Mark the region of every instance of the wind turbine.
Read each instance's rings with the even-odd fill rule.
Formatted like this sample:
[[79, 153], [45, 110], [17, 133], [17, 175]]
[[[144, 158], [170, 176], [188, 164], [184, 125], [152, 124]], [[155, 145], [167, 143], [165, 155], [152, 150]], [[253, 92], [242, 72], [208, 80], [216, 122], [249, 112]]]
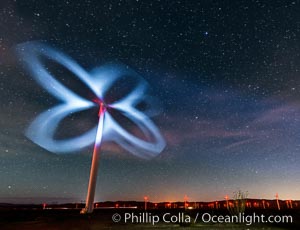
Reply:
[[276, 201], [278, 209], [279, 210], [280, 210], [279, 197], [278, 193], [276, 193], [275, 198], [276, 196]]
[[[85, 70], [71, 58], [57, 50], [39, 42], [28, 42], [17, 45], [17, 51], [21, 60], [37, 82], [52, 95], [61, 101], [61, 104], [55, 106], [38, 115], [28, 128], [26, 132], [27, 137], [37, 144], [51, 152], [60, 153], [69, 153], [80, 150], [85, 147], [94, 144], [88, 189], [85, 208], [80, 213], [91, 213], [93, 208], [100, 154], [101, 144], [105, 141], [111, 141], [116, 143], [136, 156], [147, 159], [157, 155], [165, 148], [165, 142], [157, 127], [146, 114], [153, 113], [154, 100], [147, 93], [147, 83], [136, 73], [126, 66], [120, 65], [107, 65], [95, 68], [90, 73]], [[72, 138], [61, 140], [55, 140], [54, 135], [61, 121], [70, 114], [86, 110], [96, 106], [99, 108], [98, 118], [98, 124], [92, 129], [81, 135]], [[44, 57], [59, 64], [72, 73], [93, 92], [96, 96], [93, 100], [89, 100], [78, 95], [72, 91], [56, 79], [45, 67], [41, 57]], [[106, 95], [109, 90], [116, 81], [121, 79], [122, 76], [130, 76], [136, 79], [137, 82], [133, 90], [122, 98], [112, 103], [107, 103], [106, 99]], [[141, 131], [144, 136], [143, 139], [132, 134], [121, 126], [111, 114], [115, 109], [125, 117], [133, 122]], [[142, 111], [137, 108], [138, 104], [144, 102], [150, 107]]]

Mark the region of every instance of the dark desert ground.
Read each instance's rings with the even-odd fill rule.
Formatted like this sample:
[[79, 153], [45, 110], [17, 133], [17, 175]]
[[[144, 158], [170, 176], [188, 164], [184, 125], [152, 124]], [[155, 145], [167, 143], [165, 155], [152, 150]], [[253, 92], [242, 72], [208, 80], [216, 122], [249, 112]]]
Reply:
[[164, 223], [161, 221], [153, 226], [151, 223], [124, 223], [123, 219], [117, 223], [112, 222], [112, 217], [116, 212], [123, 217], [125, 213], [133, 213], [137, 215], [145, 213], [144, 209], [138, 206], [135, 208], [122, 208], [104, 207], [95, 209], [93, 213], [89, 215], [85, 215], [79, 214], [81, 207], [73, 208], [69, 205], [62, 206], [58, 205], [45, 209], [40, 205], [31, 206], [21, 205], [9, 205], [11, 206], [2, 207], [0, 211], [0, 229], [7, 230], [23, 229], [26, 230], [36, 230], [40, 229], [47, 230], [79, 230], [83, 229], [87, 230], [108, 229], [177, 229], [260, 229], [299, 229], [300, 225], [300, 208], [287, 209], [283, 207], [280, 211], [273, 208], [268, 209], [258, 208], [247, 208], [244, 215], [251, 215], [255, 213], [258, 215], [263, 214], [267, 216], [272, 215], [291, 215], [293, 218], [293, 223], [271, 224], [256, 223], [251, 225], [246, 225], [246, 223], [221, 223], [223, 224], [204, 223], [200, 220], [193, 223], [197, 214], [209, 213], [213, 215], [229, 215], [228, 210], [223, 208], [218, 209], [206, 208], [184, 210], [183, 208], [160, 208], [154, 209], [149, 208], [146, 212], [155, 215], [161, 216], [165, 213], [171, 213], [171, 215], [177, 215], [180, 213], [184, 213], [192, 218], [191, 224], [179, 223]]

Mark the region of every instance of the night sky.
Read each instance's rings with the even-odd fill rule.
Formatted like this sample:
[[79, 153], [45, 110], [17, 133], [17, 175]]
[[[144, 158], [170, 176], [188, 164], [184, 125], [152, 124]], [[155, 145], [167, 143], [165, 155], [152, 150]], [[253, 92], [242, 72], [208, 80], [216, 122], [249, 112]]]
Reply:
[[[108, 63], [123, 63], [138, 72], [151, 86], [152, 94], [158, 98], [162, 106], [161, 113], [152, 118], [165, 138], [167, 145], [160, 155], [150, 160], [143, 160], [110, 143], [104, 145], [98, 176], [96, 201], [115, 200], [143, 200], [144, 195], [149, 196], [150, 201], [182, 201], [185, 194], [192, 201], [209, 201], [223, 199], [227, 193], [231, 198], [235, 190], [248, 191], [249, 197], [274, 199], [277, 192], [280, 199], [300, 199], [300, 1], [228, 1], [94, 1], [90, 0], [82, 1], [10, 1], [2, 0], [0, 5], [0, 202], [76, 202], [85, 200], [90, 168], [92, 146], [74, 154], [59, 155], [48, 151], [35, 144], [24, 135], [25, 130], [36, 116], [59, 102], [39, 85], [19, 62], [15, 50], [17, 44], [27, 41], [41, 41], [66, 53], [87, 70]], [[81, 119], [73, 115], [61, 125], [61, 135], [90, 128], [91, 123], [96, 124], [97, 118], [95, 111], [87, 111]], [[70, 82], [74, 91], [81, 89], [82, 85], [77, 86], [73, 75], [57, 71], [57, 77], [66, 83]], [[49, 63], [49, 69], [59, 69]]]

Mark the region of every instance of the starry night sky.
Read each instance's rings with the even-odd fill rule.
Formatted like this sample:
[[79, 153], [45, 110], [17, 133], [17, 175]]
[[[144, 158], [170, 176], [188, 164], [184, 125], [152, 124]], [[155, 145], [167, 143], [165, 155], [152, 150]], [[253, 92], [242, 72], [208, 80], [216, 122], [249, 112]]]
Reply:
[[[58, 202], [81, 201], [85, 199], [89, 175], [92, 147], [75, 154], [59, 155], [49, 152], [31, 142], [24, 134], [25, 129], [38, 114], [59, 102], [37, 84], [19, 62], [14, 50], [18, 43], [35, 40], [42, 41], [68, 54], [87, 70], [108, 62], [119, 62], [129, 66], [145, 78], [151, 86], [154, 95], [160, 99], [163, 109], [161, 113], [153, 119], [166, 139], [168, 145], [159, 156], [149, 161], [137, 158], [115, 145], [107, 144], [103, 149], [97, 184], [96, 201], [111, 200], [142, 200], [144, 195], [148, 195], [151, 201], [181, 201], [186, 194], [191, 200], [206, 201], [223, 199], [226, 194], [230, 196], [238, 189], [249, 192], [249, 197], [273, 199], [277, 191], [281, 199], [300, 199], [300, 17], [300, 1], [228, 1], [94, 1], [90, 0], [82, 1], [4, 1], [0, 3], [0, 184], [0, 202]], [[82, 121], [72, 117], [64, 125], [61, 132], [70, 132], [74, 129], [87, 129], [90, 122], [97, 122], [97, 115], [88, 112]], [[66, 82], [72, 81], [73, 75], [57, 76]], [[73, 84], [73, 91], [82, 86]]]

